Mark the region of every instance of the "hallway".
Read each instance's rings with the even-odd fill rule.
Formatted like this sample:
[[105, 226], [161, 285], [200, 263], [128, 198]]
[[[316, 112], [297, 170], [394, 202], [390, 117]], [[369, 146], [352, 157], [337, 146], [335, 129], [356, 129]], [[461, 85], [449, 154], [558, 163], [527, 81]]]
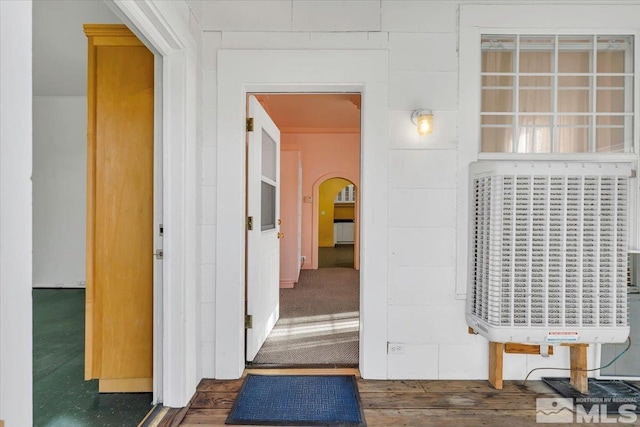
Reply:
[[323, 268], [316, 270], [302, 270], [299, 281], [293, 289], [280, 289], [280, 319], [253, 361], [253, 365], [298, 366], [358, 366], [359, 355], [359, 272], [351, 268]]

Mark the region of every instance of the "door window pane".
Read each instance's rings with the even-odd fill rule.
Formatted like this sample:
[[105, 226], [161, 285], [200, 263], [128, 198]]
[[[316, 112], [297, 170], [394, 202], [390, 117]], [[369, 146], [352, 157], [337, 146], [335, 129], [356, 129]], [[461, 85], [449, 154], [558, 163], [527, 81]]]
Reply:
[[277, 157], [277, 145], [275, 142], [263, 128], [262, 133], [262, 176], [263, 176], [273, 181], [276, 181]]
[[276, 187], [269, 183], [262, 181], [261, 184], [261, 230], [263, 231], [273, 229], [275, 228], [276, 204]]

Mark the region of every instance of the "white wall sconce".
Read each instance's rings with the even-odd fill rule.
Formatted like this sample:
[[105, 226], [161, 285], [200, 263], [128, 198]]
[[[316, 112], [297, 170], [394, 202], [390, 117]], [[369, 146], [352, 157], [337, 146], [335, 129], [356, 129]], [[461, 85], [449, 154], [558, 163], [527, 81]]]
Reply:
[[433, 127], [433, 115], [432, 110], [426, 109], [421, 109], [419, 110], [415, 110], [412, 112], [411, 119], [412, 123], [417, 126], [418, 134], [422, 136], [432, 133]]

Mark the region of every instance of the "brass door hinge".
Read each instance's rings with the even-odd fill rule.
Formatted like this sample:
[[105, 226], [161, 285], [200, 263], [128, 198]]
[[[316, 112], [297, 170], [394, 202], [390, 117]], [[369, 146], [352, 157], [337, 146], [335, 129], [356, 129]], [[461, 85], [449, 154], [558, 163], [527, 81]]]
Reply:
[[253, 217], [251, 216], [250, 215], [247, 219], [247, 230], [251, 231], [252, 229], [253, 231]]
[[246, 120], [246, 131], [249, 132], [253, 132], [254, 130], [254, 118], [250, 117], [249, 116]]
[[251, 329], [252, 327], [252, 315], [245, 315], [245, 329]]

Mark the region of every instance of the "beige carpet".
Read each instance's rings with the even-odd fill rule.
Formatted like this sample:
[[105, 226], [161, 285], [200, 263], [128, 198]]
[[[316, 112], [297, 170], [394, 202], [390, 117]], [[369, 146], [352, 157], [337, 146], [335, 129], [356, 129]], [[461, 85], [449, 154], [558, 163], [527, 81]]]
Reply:
[[358, 364], [359, 346], [359, 272], [350, 268], [323, 268], [316, 270], [302, 270], [298, 284], [292, 289], [280, 289], [280, 319], [253, 361], [253, 365], [346, 365], [353, 366]]

